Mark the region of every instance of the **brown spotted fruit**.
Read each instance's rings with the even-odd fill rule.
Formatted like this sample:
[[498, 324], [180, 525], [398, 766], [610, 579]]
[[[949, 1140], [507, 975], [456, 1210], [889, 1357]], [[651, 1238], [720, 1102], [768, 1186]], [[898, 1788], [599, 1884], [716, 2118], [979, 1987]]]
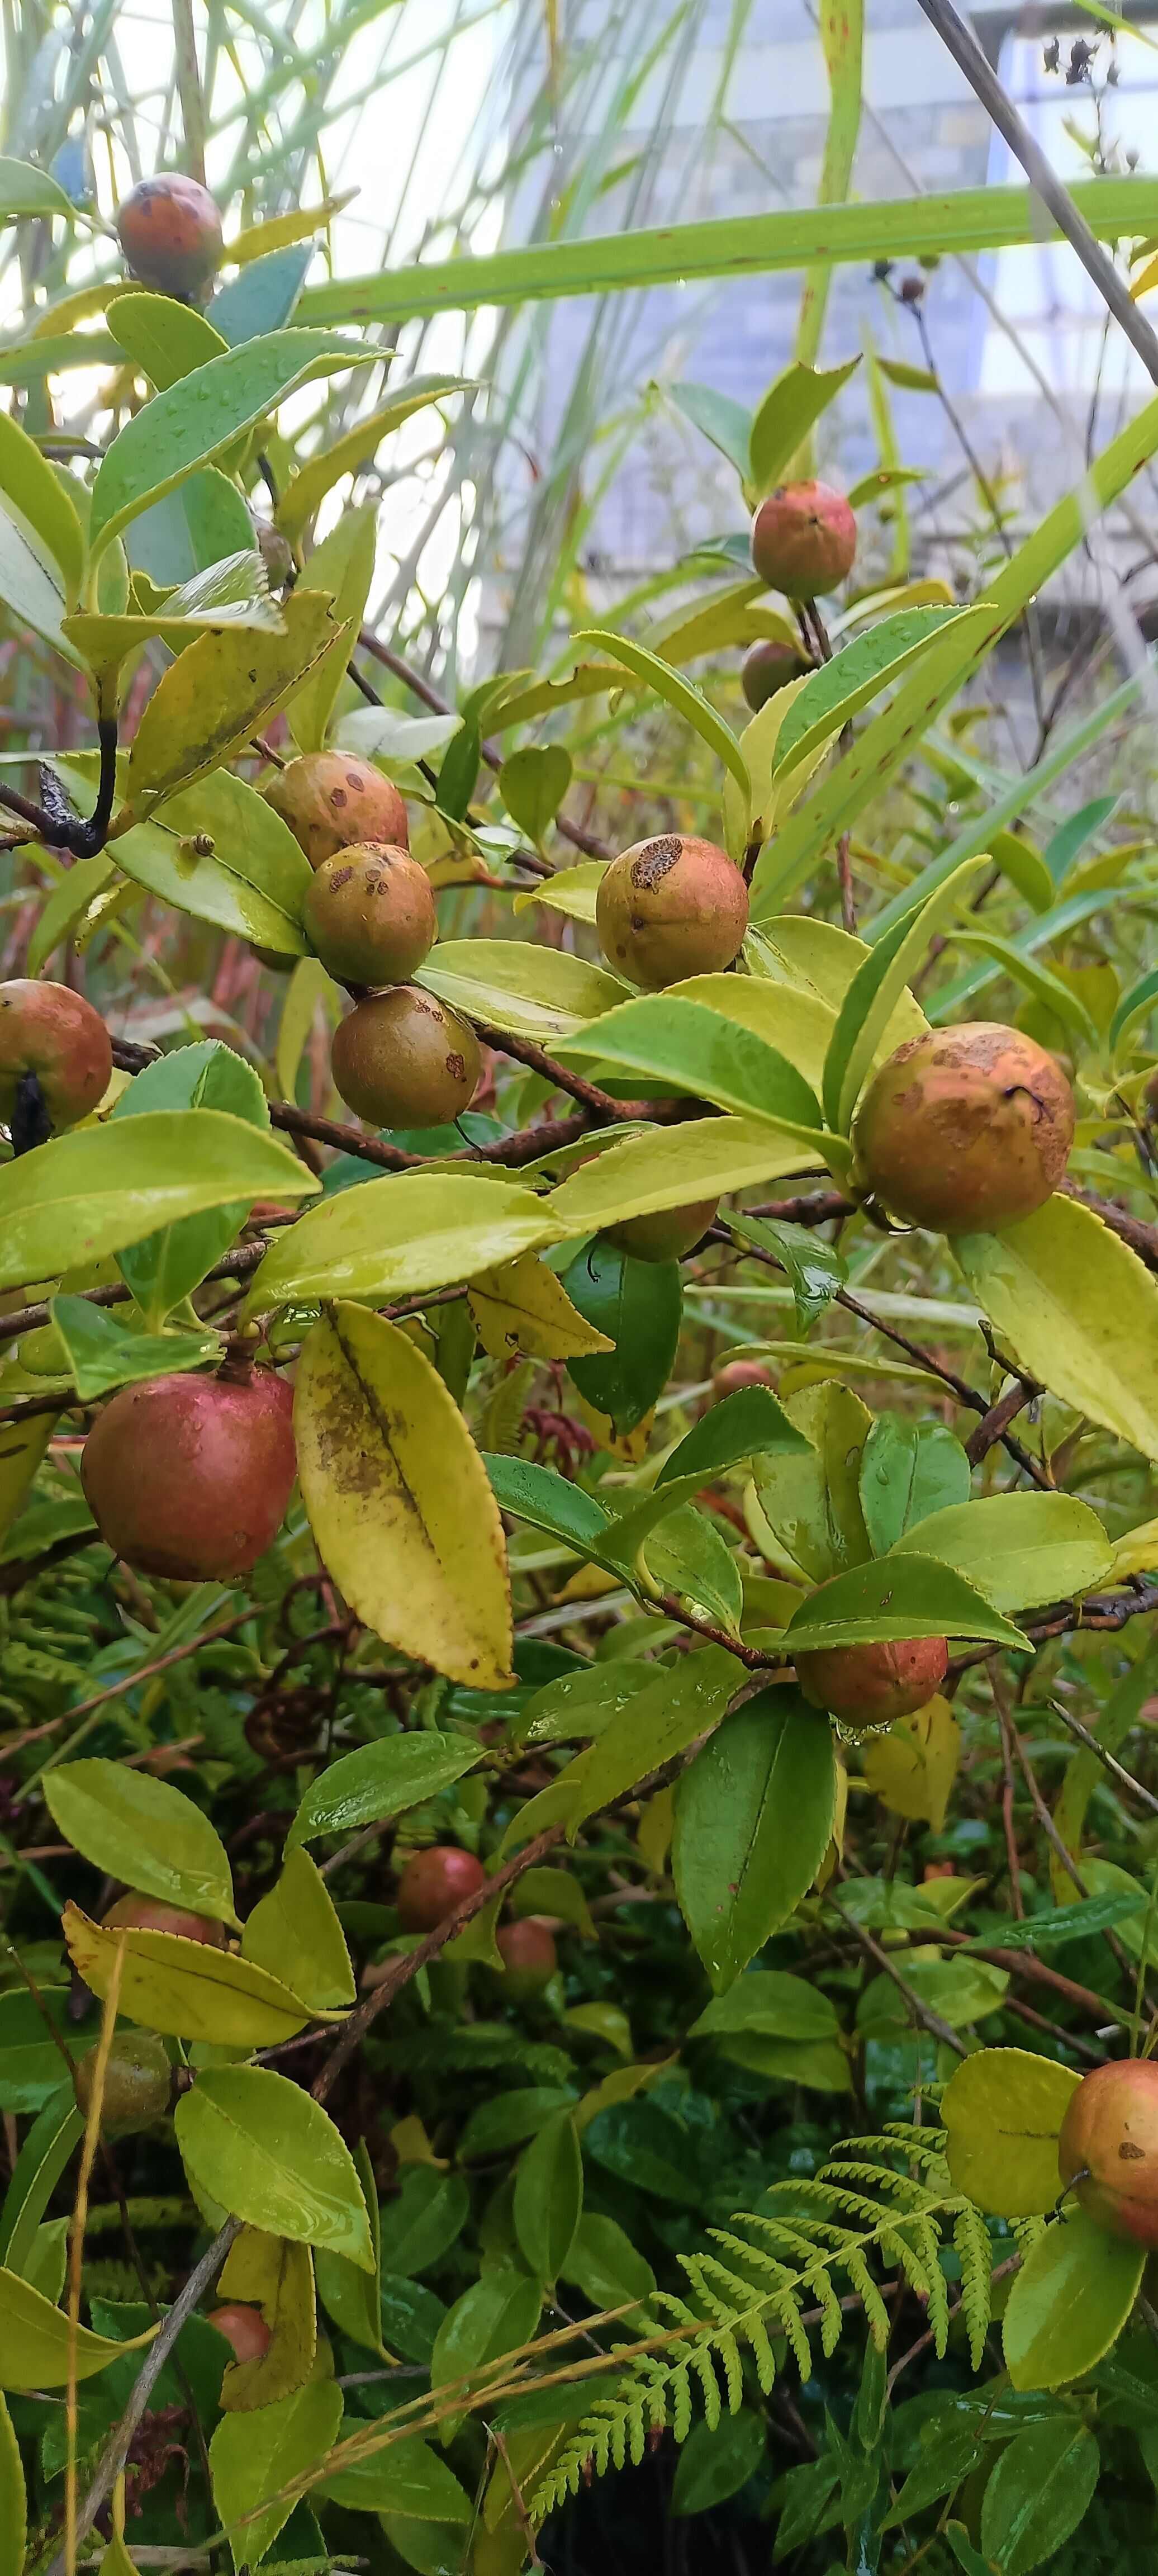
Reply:
[[680, 1259], [698, 1243], [713, 1223], [720, 1202], [717, 1198], [688, 1204], [682, 1207], [647, 1213], [621, 1222], [604, 1230], [604, 1239], [635, 1258], [647, 1262], [667, 1262]]
[[752, 554], [755, 570], [767, 586], [793, 598], [808, 600], [836, 589], [850, 571], [856, 554], [857, 532], [855, 516], [846, 498], [827, 484], [815, 480], [779, 486], [761, 503], [752, 526]]
[[852, 1733], [887, 1725], [925, 1706], [943, 1681], [949, 1660], [945, 1637], [927, 1637], [900, 1641], [869, 1643], [802, 1652], [794, 1659], [799, 1688], [811, 1705], [833, 1716]]
[[1028, 1217], [1048, 1199], [1064, 1176], [1074, 1133], [1074, 1095], [1055, 1057], [1033, 1039], [1004, 1025], [981, 1022], [931, 1030], [899, 1047], [875, 1075], [857, 1111], [853, 1129], [855, 1185], [911, 1224], [950, 1235], [995, 1230]]
[[516, 2002], [531, 2000], [541, 1992], [557, 1969], [557, 1952], [551, 1928], [541, 1917], [529, 1916], [506, 1924], [496, 1934], [496, 1947], [504, 1963], [503, 1996]]
[[[106, 2059], [101, 2100], [100, 2129], [104, 2136], [125, 2135], [144, 2128], [165, 2115], [170, 2102], [172, 2068], [161, 2037], [145, 2030], [115, 2032]], [[75, 2066], [75, 2086], [79, 2109], [87, 2121], [93, 2101], [100, 2044], [88, 2049]]]
[[1151, 2250], [1158, 2249], [1158, 2063], [1151, 2059], [1127, 2059], [1106, 2064], [1084, 2077], [1070, 2098], [1059, 2133], [1058, 2166], [1061, 2185], [1072, 2188], [1080, 2206], [1096, 2224], [1115, 2236]]
[[71, 1126], [95, 1110], [107, 1090], [113, 1068], [111, 1041], [101, 1015], [80, 995], [59, 984], [31, 979], [17, 979], [0, 984], [0, 1118], [8, 1125], [18, 1111], [22, 1086], [35, 1076], [49, 1125], [55, 1130]]
[[343, 1101], [361, 1118], [377, 1126], [422, 1129], [448, 1123], [470, 1106], [480, 1079], [481, 1059], [473, 1029], [436, 996], [407, 983], [364, 998], [339, 1024], [333, 1037], [331, 1061], [334, 1082]]
[[611, 862], [600, 881], [596, 907], [597, 932], [606, 962], [643, 989], [657, 990], [684, 978], [726, 969], [739, 954], [748, 924], [748, 892], [742, 874], [722, 848], [694, 835], [661, 835], [634, 845]]
[[225, 2302], [208, 2313], [207, 2322], [221, 2334], [231, 2346], [236, 2364], [263, 2359], [271, 2343], [271, 2330], [257, 2308], [241, 2302]]
[[353, 845], [322, 862], [312, 878], [305, 902], [305, 926], [317, 955], [329, 973], [342, 983], [378, 987], [406, 982], [422, 963], [435, 940], [437, 921], [433, 891], [426, 870], [401, 845]]
[[759, 640], [749, 650], [742, 665], [741, 683], [745, 700], [752, 711], [757, 712], [783, 688], [813, 667], [807, 658], [792, 644], [786, 640], [772, 638]]
[[274, 1541], [289, 1502], [295, 1474], [291, 1386], [269, 1369], [250, 1368], [216, 1376], [172, 1375], [121, 1389], [97, 1417], [81, 1455], [81, 1484], [102, 1538], [114, 1553], [142, 1573], [184, 1581], [230, 1581], [250, 1568]]
[[431, 1932], [465, 1897], [475, 1894], [487, 1882], [487, 1873], [481, 1861], [467, 1851], [455, 1846], [436, 1846], [413, 1853], [402, 1870], [397, 1893], [397, 1909], [402, 1929], [410, 1934]]
[[352, 755], [332, 750], [299, 755], [278, 772], [263, 790], [267, 802], [293, 832], [311, 866], [316, 869], [341, 849], [369, 844], [408, 848], [407, 808], [397, 787], [373, 766]]
[[117, 220], [118, 239], [128, 265], [141, 284], [187, 304], [201, 300], [221, 262], [223, 247], [221, 216], [213, 198], [200, 182], [177, 173], [163, 173], [141, 181], [120, 204]]

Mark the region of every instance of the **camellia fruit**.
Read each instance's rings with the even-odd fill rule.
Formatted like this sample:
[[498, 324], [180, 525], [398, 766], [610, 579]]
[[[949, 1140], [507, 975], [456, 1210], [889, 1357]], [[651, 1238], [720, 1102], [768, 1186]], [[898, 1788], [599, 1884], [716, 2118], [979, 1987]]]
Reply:
[[1061, 2185], [1072, 2188], [1080, 2206], [1106, 2232], [1152, 2250], [1158, 2249], [1158, 2064], [1149, 2058], [1111, 2062], [1086, 2075], [1072, 2094], [1061, 2125], [1057, 2154]]
[[814, 666], [792, 643], [778, 639], [764, 639], [755, 643], [747, 653], [742, 667], [741, 684], [745, 699], [752, 712], [758, 712], [779, 691]]
[[597, 932], [606, 961], [644, 989], [658, 990], [678, 980], [730, 967], [739, 953], [748, 924], [748, 892], [742, 874], [723, 849], [697, 836], [666, 834], [635, 844], [610, 863], [600, 881], [596, 906]]
[[779, 486], [759, 505], [752, 528], [752, 556], [755, 570], [766, 585], [792, 598], [809, 600], [836, 589], [851, 570], [857, 549], [856, 517], [844, 496], [819, 480]]
[[311, 866], [317, 870], [326, 859], [351, 846], [378, 845], [407, 849], [409, 838], [406, 805], [397, 787], [374, 767], [351, 755], [333, 751], [306, 753], [290, 761], [262, 790], [266, 800], [294, 834]]
[[805, 1651], [794, 1658], [798, 1687], [811, 1705], [837, 1718], [844, 1727], [857, 1732], [888, 1724], [925, 1706], [944, 1678], [949, 1658], [945, 1637], [929, 1637], [892, 1642], [881, 1642]]
[[1074, 1136], [1073, 1094], [1054, 1056], [1028, 1036], [1000, 1024], [982, 1022], [931, 1030], [899, 1047], [875, 1075], [857, 1111], [853, 1128], [855, 1186], [879, 1199], [891, 1213], [918, 1226], [949, 1234], [990, 1231], [1026, 1218], [1045, 1203], [1063, 1178]]
[[372, 1125], [421, 1129], [448, 1123], [471, 1105], [481, 1074], [481, 1057], [473, 1029], [436, 996], [412, 985], [401, 985], [361, 1000], [338, 1025], [332, 1042], [331, 1063], [334, 1082], [344, 1103]]
[[305, 902], [305, 926], [317, 954], [327, 971], [339, 981], [368, 986], [394, 985], [407, 981], [422, 963], [435, 940], [437, 921], [433, 891], [426, 870], [401, 846], [352, 845], [324, 861], [314, 874]]
[[673, 1209], [652, 1212], [628, 1219], [604, 1230], [604, 1239], [635, 1258], [647, 1262], [665, 1262], [679, 1259], [697, 1244], [715, 1220], [719, 1199], [710, 1199]]
[[772, 1371], [767, 1363], [754, 1359], [738, 1358], [721, 1363], [713, 1372], [712, 1384], [715, 1395], [721, 1397], [753, 1387], [771, 1387], [774, 1383]]
[[58, 984], [30, 979], [17, 979], [0, 984], [0, 1116], [9, 1126], [29, 1100], [26, 1087], [33, 1076], [51, 1129], [65, 1128], [88, 1116], [102, 1101], [113, 1071], [111, 1040], [101, 1016], [83, 997]]
[[139, 1893], [131, 1892], [121, 1897], [102, 1918], [103, 1929], [121, 1928], [163, 1933], [219, 1947], [224, 1946], [225, 1930], [221, 1922], [199, 1915], [190, 1909], [174, 1906]]
[[[116, 2031], [108, 2051], [101, 2100], [100, 2130], [105, 2136], [122, 2135], [144, 2128], [163, 2117], [168, 2110], [172, 2085], [172, 2068], [161, 2037], [150, 2031]], [[91, 2110], [100, 2048], [97, 2043], [78, 2060], [74, 2071], [78, 2106], [86, 2121]]]
[[496, 1934], [496, 1947], [504, 1962], [503, 1994], [515, 2002], [531, 1999], [539, 1994], [556, 1971], [558, 1962], [554, 1937], [548, 1925], [541, 1917], [530, 1916], [505, 1924]]
[[249, 1569], [273, 1542], [288, 1506], [296, 1468], [292, 1423], [292, 1388], [272, 1371], [250, 1367], [230, 1376], [173, 1375], [122, 1388], [98, 1416], [82, 1451], [80, 1481], [104, 1543], [136, 1570], [173, 1580], [230, 1582]]
[[212, 195], [198, 181], [177, 173], [164, 173], [141, 181], [122, 202], [117, 217], [117, 233], [124, 256], [135, 277], [147, 287], [186, 303], [200, 300], [221, 263], [223, 244], [221, 216]]
[[460, 1902], [486, 1884], [488, 1875], [480, 1860], [467, 1851], [455, 1846], [438, 1846], [415, 1852], [406, 1863], [400, 1878], [396, 1902], [401, 1927], [408, 1933], [424, 1933], [434, 1930]]
[[232, 2348], [236, 2363], [242, 2363], [262, 2359], [270, 2346], [272, 2332], [257, 2308], [240, 2302], [225, 2302], [208, 2313], [207, 2322], [223, 2335]]

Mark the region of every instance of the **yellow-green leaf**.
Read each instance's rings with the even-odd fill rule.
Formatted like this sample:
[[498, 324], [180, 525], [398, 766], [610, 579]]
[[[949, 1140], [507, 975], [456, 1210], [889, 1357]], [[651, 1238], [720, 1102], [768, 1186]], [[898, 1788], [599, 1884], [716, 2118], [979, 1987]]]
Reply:
[[382, 440], [415, 412], [456, 392], [470, 390], [471, 380], [454, 377], [411, 378], [405, 387], [313, 458], [291, 479], [277, 508], [277, 525], [292, 544], [297, 542], [329, 490], [346, 474], [370, 465]]
[[999, 1344], [1056, 1396], [1148, 1456], [1158, 1459], [1158, 1283], [1139, 1259], [1090, 1209], [1057, 1194], [1032, 1216], [996, 1235], [956, 1236], [952, 1248], [971, 1289], [994, 1326]]
[[611, 1350], [615, 1345], [579, 1314], [555, 1273], [532, 1252], [474, 1277], [467, 1294], [482, 1345], [492, 1359], [506, 1359], [516, 1352], [544, 1360], [565, 1360]]
[[316, 2312], [312, 2256], [307, 2245], [246, 2226], [229, 2252], [217, 2284], [217, 2298], [258, 2307], [271, 2339], [263, 2355], [227, 2366], [222, 2383], [221, 2406], [228, 2412], [249, 2412], [289, 2396], [311, 2376], [317, 2345]]
[[230, 2046], [262, 2047], [294, 2035], [311, 2016], [310, 2008], [264, 1968], [205, 1943], [162, 1932], [105, 1930], [69, 1903], [64, 1916], [65, 1941], [74, 1967], [100, 2000], [108, 1993], [120, 1947], [125, 1953], [119, 1998], [121, 2011], [141, 2025], [167, 2035]]
[[543, 1044], [571, 1034], [600, 1014], [627, 999], [628, 988], [606, 971], [565, 952], [520, 941], [472, 939], [439, 943], [415, 978], [453, 1008], [511, 1035], [526, 1037]]
[[891, 1554], [908, 1551], [939, 1560], [960, 1572], [1000, 1610], [1026, 1610], [1085, 1593], [1109, 1577], [1114, 1553], [1097, 1513], [1077, 1498], [1059, 1493], [1013, 1492], [980, 1497], [935, 1512], [905, 1530]]
[[27, 2544], [27, 2493], [18, 2442], [4, 2398], [0, 2395], [0, 2576], [22, 2576]]
[[73, 1847], [100, 1871], [142, 1893], [236, 1927], [229, 1857], [204, 1811], [170, 1783], [114, 1761], [96, 1758], [69, 1762], [45, 1775], [43, 1794], [54, 1821]]
[[[65, 2386], [70, 2376], [70, 2333], [68, 2317], [25, 2279], [6, 2269], [0, 2269], [0, 2388], [17, 2391]], [[151, 2342], [156, 2326], [131, 2341], [109, 2341], [80, 2325], [75, 2338], [76, 2378], [88, 2379], [122, 2356]]]
[[352, 637], [360, 629], [374, 572], [378, 507], [373, 502], [357, 510], [346, 510], [321, 544], [312, 553], [298, 579], [294, 595], [310, 590], [330, 597], [337, 634], [327, 650], [313, 666], [303, 687], [295, 690], [289, 703], [289, 726], [299, 752], [317, 751], [324, 745], [331, 714], [345, 678]]
[[471, 1173], [417, 1171], [360, 1185], [330, 1198], [275, 1240], [255, 1276], [246, 1310], [259, 1314], [282, 1302], [305, 1303], [335, 1296], [381, 1301], [460, 1282], [528, 1250], [558, 1240], [566, 1229], [556, 1223], [549, 1203], [520, 1185]]
[[318, 1182], [286, 1148], [254, 1125], [222, 1111], [146, 1112], [135, 1118], [75, 1129], [0, 1169], [0, 1289], [48, 1280], [91, 1263], [185, 1217], [225, 1204], [303, 1197], [317, 1190]]
[[1003, 2321], [1003, 2350], [1012, 2385], [1018, 2391], [1059, 2387], [1093, 2370], [1125, 2326], [1140, 2288], [1146, 2261], [1145, 2247], [1111, 2237], [1078, 2208], [1051, 2227], [1029, 2253], [1013, 2283]]
[[325, 1882], [312, 1859], [300, 1848], [289, 1851], [278, 1879], [247, 1918], [242, 1939], [242, 1957], [270, 1970], [316, 2011], [339, 2009], [354, 2003], [354, 1980], [344, 1934]]
[[178, 2145], [193, 2185], [247, 2224], [307, 2244], [327, 2247], [369, 2272], [375, 2268], [372, 2239], [362, 2187], [350, 2151], [327, 2113], [303, 2088], [271, 2070], [238, 2066], [203, 2069], [192, 2089], [181, 2096], [174, 2116]]
[[[677, 1207], [717, 1193], [721, 1195], [806, 1168], [817, 1158], [803, 1152], [797, 1132], [772, 1120], [731, 1117], [694, 1120], [677, 1127], [632, 1136], [583, 1164], [549, 1195], [544, 1207], [562, 1232], [574, 1234], [597, 1231], [635, 1215]], [[825, 1140], [825, 1155], [838, 1140]]]
[[332, 2378], [315, 2378], [290, 2395], [251, 2414], [225, 2414], [215, 2429], [209, 2448], [214, 2504], [221, 2521], [228, 2531], [235, 2569], [258, 2565], [293, 2511], [293, 2498], [281, 2492], [324, 2458], [337, 2436], [343, 2412], [343, 2393]]
[[1059, 2198], [1058, 2136], [1068, 2104], [1081, 2079], [1076, 2072], [1038, 2054], [1015, 2048], [982, 2049], [959, 2064], [943, 2096], [942, 2117], [948, 2133], [947, 2157], [954, 2188], [965, 2193], [986, 2213], [1009, 2219], [1049, 2213]]
[[339, 633], [328, 596], [305, 589], [293, 593], [283, 604], [284, 633], [256, 633], [228, 630], [207, 634], [187, 647], [165, 673], [149, 701], [133, 739], [127, 777], [127, 796], [138, 818], [171, 794], [228, 761], [290, 698]]

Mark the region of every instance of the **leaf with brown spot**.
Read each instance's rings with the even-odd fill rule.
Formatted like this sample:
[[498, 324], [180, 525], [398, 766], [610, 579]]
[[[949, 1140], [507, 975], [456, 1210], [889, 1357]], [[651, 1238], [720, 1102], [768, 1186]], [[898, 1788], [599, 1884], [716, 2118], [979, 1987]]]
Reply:
[[356, 1615], [387, 1643], [469, 1687], [496, 1689], [510, 1685], [513, 1644], [509, 1581], [501, 1519], [485, 1470], [458, 1408], [434, 1368], [404, 1332], [380, 1317], [345, 1302], [333, 1307], [308, 1336], [299, 1365], [293, 1413], [301, 1489], [320, 1556]]

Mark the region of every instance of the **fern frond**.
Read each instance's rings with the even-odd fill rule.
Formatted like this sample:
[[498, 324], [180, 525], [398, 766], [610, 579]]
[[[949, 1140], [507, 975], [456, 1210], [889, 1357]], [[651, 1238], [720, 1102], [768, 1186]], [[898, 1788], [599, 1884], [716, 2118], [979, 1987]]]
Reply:
[[953, 2238], [961, 2266], [961, 2294], [973, 2368], [979, 2371], [984, 2355], [984, 2346], [991, 2318], [991, 2274], [992, 2256], [989, 2236], [982, 2214], [970, 2203], [965, 2203], [954, 2220]]

